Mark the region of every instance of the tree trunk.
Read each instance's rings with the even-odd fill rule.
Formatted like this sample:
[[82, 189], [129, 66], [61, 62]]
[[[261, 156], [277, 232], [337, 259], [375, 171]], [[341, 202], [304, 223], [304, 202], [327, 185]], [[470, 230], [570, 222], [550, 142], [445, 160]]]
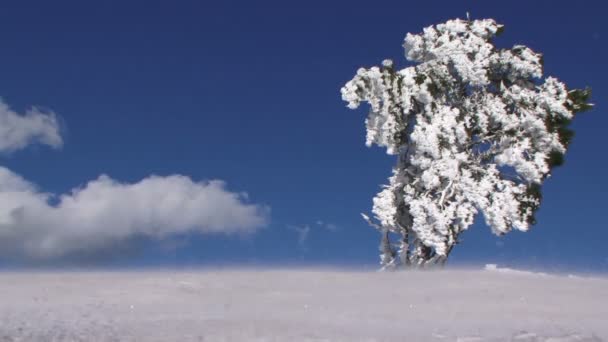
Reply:
[[411, 254], [409, 240], [409, 235], [408, 231], [404, 229], [402, 233], [402, 237], [400, 245], [399, 254], [399, 259], [401, 267], [409, 267], [411, 263]]
[[381, 263], [381, 271], [392, 270], [396, 268], [395, 252], [390, 244], [389, 233], [388, 229], [383, 229], [381, 233], [381, 241], [379, 246]]
[[437, 254], [434, 249], [423, 244], [420, 240], [416, 238], [410, 243], [410, 234], [406, 229], [402, 229], [399, 249], [396, 251], [391, 244], [389, 236], [389, 230], [381, 227], [381, 239], [379, 247], [380, 253], [380, 262], [381, 266], [380, 271], [395, 270], [400, 268], [405, 269], [414, 267], [420, 269], [443, 268], [445, 265], [454, 246], [458, 243], [457, 234], [455, 230], [451, 230], [451, 235], [447, 242], [446, 255]]

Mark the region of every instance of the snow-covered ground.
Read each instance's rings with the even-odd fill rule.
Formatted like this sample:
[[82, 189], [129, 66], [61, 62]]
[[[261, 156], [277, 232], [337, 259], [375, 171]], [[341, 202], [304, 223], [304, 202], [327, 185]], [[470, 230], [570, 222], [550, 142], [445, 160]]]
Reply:
[[273, 270], [114, 272], [0, 272], [0, 341], [519, 341], [600, 341], [608, 339], [608, 279], [545, 275], [491, 268], [484, 270], [452, 270], [437, 272], [368, 273], [321, 270]]

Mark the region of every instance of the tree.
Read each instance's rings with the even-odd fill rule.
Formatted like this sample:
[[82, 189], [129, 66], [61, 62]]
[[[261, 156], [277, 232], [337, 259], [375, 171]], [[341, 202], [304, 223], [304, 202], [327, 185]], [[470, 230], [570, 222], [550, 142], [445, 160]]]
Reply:
[[[368, 146], [374, 144], [385, 147], [388, 154], [398, 156], [388, 183], [373, 199], [373, 219], [363, 215], [369, 224], [381, 231], [381, 264], [384, 269], [406, 266], [425, 266], [445, 263], [461, 233], [471, 226], [478, 213], [483, 214], [486, 223], [496, 235], [502, 235], [514, 229], [525, 231], [535, 222], [534, 216], [541, 202], [541, 184], [549, 176], [553, 167], [560, 165], [574, 133], [568, 127], [575, 114], [590, 108], [590, 90], [568, 90], [563, 83], [552, 77], [543, 78], [543, 57], [526, 46], [517, 45], [509, 49], [497, 49], [491, 40], [503, 31], [503, 26], [490, 19], [472, 21], [456, 19], [425, 28], [421, 34], [407, 34], [404, 44], [406, 59], [417, 64], [397, 71], [391, 59], [383, 61], [381, 66], [358, 70], [356, 76], [341, 89], [342, 97], [351, 109], [357, 108], [361, 102], [367, 102], [371, 108], [366, 121]], [[400, 242], [396, 251], [389, 241], [389, 233], [399, 234]]]

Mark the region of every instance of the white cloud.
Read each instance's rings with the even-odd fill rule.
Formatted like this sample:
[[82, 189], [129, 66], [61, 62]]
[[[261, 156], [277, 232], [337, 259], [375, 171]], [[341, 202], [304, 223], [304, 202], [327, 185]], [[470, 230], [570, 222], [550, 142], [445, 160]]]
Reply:
[[[224, 182], [218, 180], [196, 182], [185, 176], [175, 175], [166, 177], [150, 176], [133, 184], [121, 183], [104, 175], [64, 195], [55, 195], [39, 191], [35, 185], [8, 169], [0, 166], [0, 254], [42, 259], [59, 257], [73, 253], [111, 250], [116, 244], [137, 237], [164, 238], [186, 233], [197, 233], [248, 234], [267, 224], [269, 215], [269, 207], [249, 203], [246, 193], [236, 193], [226, 190]], [[63, 143], [56, 115], [52, 112], [43, 112], [35, 108], [29, 110], [24, 115], [14, 112], [0, 98], [0, 153], [8, 153], [24, 148], [30, 144], [38, 143], [59, 149]]]
[[296, 233], [298, 238], [298, 245], [303, 248], [307, 240], [311, 229], [309, 225], [297, 226], [293, 225], [289, 225], [288, 228]]
[[319, 226], [331, 232], [336, 232], [341, 229], [340, 228], [338, 225], [331, 223], [324, 222], [323, 220], [319, 220], [315, 223]]
[[[269, 209], [264, 206], [248, 204], [245, 195], [226, 191], [223, 181], [195, 182], [185, 176], [176, 175], [165, 177], [151, 176], [132, 184], [120, 183], [104, 175], [80, 188], [73, 189], [70, 193], [57, 196], [37, 191], [35, 186], [6, 168], [0, 167], [0, 247], [1, 251], [36, 258], [52, 258], [70, 253], [111, 248], [113, 243], [122, 241], [135, 236], [145, 236], [157, 238], [167, 237], [179, 233], [250, 233], [267, 224]], [[55, 205], [48, 204], [51, 199], [58, 201]]]
[[[313, 224], [305, 224], [303, 225], [287, 225], [287, 228], [297, 234], [297, 240], [300, 247], [304, 248], [312, 229], [318, 230], [318, 228], [313, 228], [316, 226]], [[335, 224], [326, 222], [318, 219], [315, 223], [320, 228], [328, 231], [332, 233], [337, 232], [341, 228]]]
[[37, 108], [31, 108], [23, 115], [11, 110], [9, 106], [0, 99], [0, 152], [9, 153], [23, 148], [30, 144], [35, 143], [45, 144], [54, 148], [58, 148], [62, 146], [63, 142], [60, 133], [59, 125], [56, 116], [53, 112], [44, 112]]

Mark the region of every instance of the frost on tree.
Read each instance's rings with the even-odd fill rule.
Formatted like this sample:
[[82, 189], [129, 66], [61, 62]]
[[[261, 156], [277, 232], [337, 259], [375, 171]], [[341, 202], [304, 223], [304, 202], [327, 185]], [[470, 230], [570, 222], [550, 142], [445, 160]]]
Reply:
[[[470, 21], [457, 19], [425, 28], [421, 34], [406, 34], [404, 45], [406, 58], [416, 65], [397, 71], [391, 60], [384, 60], [381, 66], [358, 70], [356, 76], [341, 89], [342, 97], [351, 109], [357, 108], [361, 102], [367, 102], [371, 108], [366, 121], [368, 146], [374, 144], [385, 147], [388, 154], [398, 156], [389, 181], [373, 199], [373, 219], [363, 215], [367, 221], [381, 232], [381, 263], [384, 268], [413, 265], [443, 264], [458, 241], [459, 234], [471, 226], [478, 213], [482, 214], [486, 223], [495, 234], [502, 235], [514, 229], [525, 231], [534, 223], [534, 215], [541, 201], [540, 186], [550, 174], [551, 168], [561, 164], [572, 135], [568, 126], [576, 113], [590, 108], [590, 90], [568, 90], [562, 82], [552, 77], [543, 78], [542, 55], [525, 46], [517, 45], [509, 49], [497, 49], [491, 41], [504, 28], [491, 19]], [[401, 236], [396, 251], [389, 241], [389, 232]]]

